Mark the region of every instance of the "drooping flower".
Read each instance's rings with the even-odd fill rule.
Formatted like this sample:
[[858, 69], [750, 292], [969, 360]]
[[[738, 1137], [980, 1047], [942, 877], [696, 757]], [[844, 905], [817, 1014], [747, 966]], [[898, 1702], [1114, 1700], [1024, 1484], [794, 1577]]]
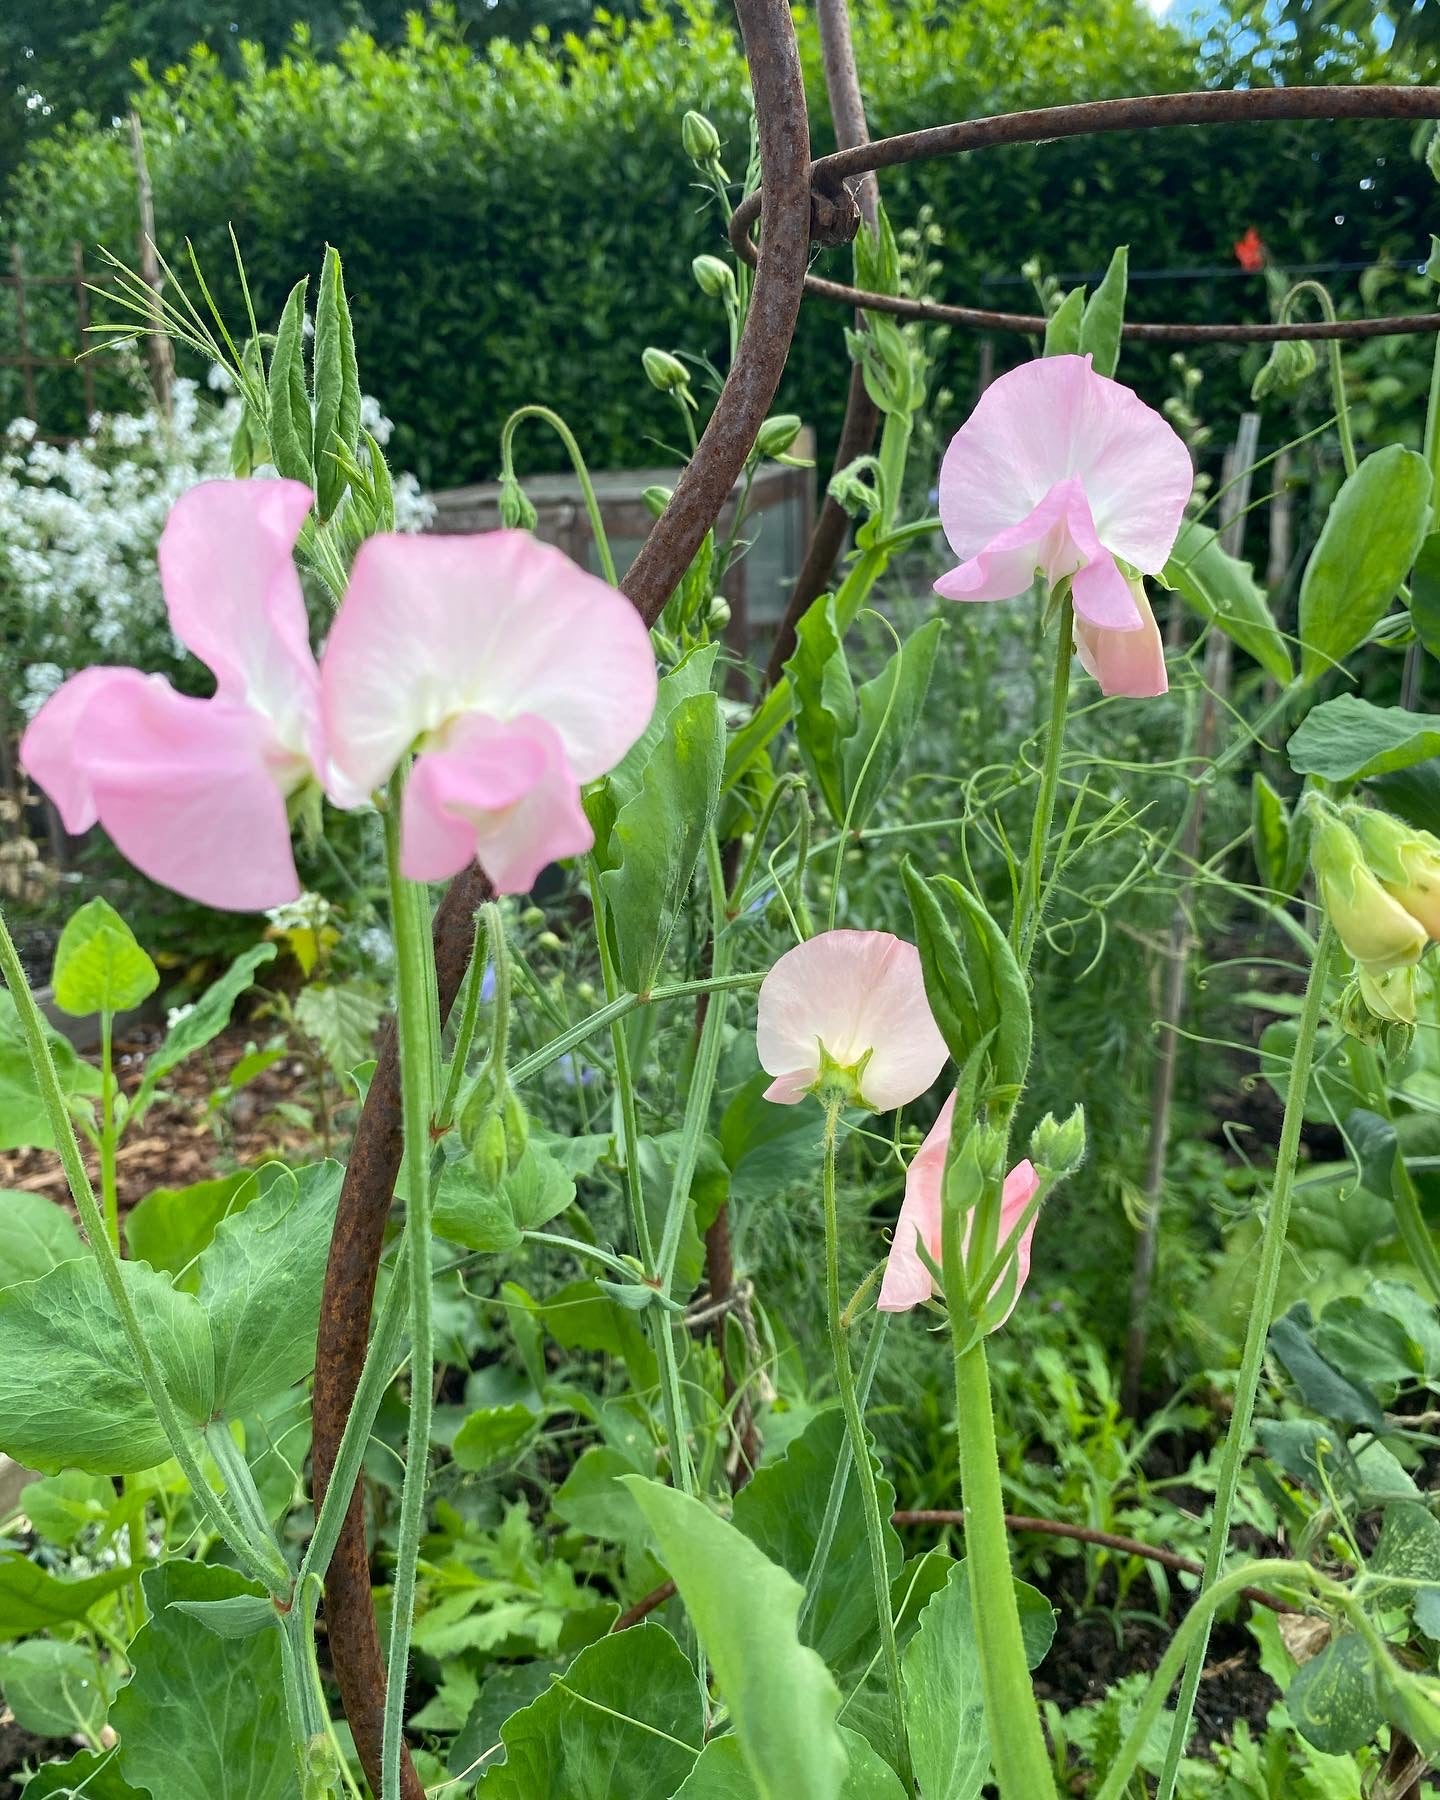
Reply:
[[[932, 1298], [934, 1280], [916, 1245], [922, 1242], [927, 1255], [939, 1266], [942, 1252], [942, 1188], [953, 1120], [955, 1098], [952, 1093], [909, 1166], [904, 1197], [891, 1244], [878, 1301], [880, 1311], [904, 1312]], [[997, 1243], [1005, 1244], [1039, 1187], [1039, 1175], [1029, 1160], [1022, 1161], [1009, 1172], [1003, 1185]], [[1022, 1232], [1016, 1247], [1014, 1285], [1008, 1309], [990, 1328], [995, 1329], [1008, 1318], [1029, 1276], [1035, 1219]], [[968, 1253], [972, 1221], [967, 1221], [964, 1249]], [[1007, 1278], [1003, 1275], [996, 1292]]]
[[884, 931], [829, 930], [784, 953], [767, 974], [758, 993], [757, 1046], [760, 1062], [773, 1079], [765, 1098], [790, 1105], [832, 1081], [870, 1111], [886, 1112], [911, 1101], [931, 1085], [946, 1060], [947, 1050], [927, 1002], [918, 949]]
[[1370, 867], [1386, 891], [1423, 928], [1430, 940], [1440, 939], [1440, 839], [1377, 808], [1355, 806], [1346, 810], [1346, 817], [1358, 834]]
[[377, 536], [363, 543], [321, 661], [321, 706], [333, 793], [352, 805], [384, 784], [411, 747], [418, 753], [405, 790], [400, 864], [406, 877], [426, 881], [449, 877], [477, 857], [499, 893], [525, 892], [547, 862], [588, 850], [594, 838], [580, 802], [580, 787], [610, 770], [643, 732], [654, 709], [657, 681], [648, 631], [627, 600], [562, 554], [521, 531], [503, 530], [477, 536]]
[[1048, 590], [1069, 578], [1080, 660], [1108, 692], [1150, 696], [1167, 690], [1160, 640], [1138, 576], [1161, 572], [1173, 548], [1192, 487], [1192, 467], [1186, 446], [1166, 421], [1125, 386], [1094, 372], [1089, 356], [1064, 355], [1033, 361], [1002, 375], [986, 391], [947, 449], [939, 480], [939, 510], [947, 538], [962, 563], [934, 584], [941, 596], [960, 601], [1006, 600], [1025, 593], [1038, 574]]
[[165, 679], [130, 668], [93, 667], [71, 678], [41, 707], [21, 740], [21, 764], [55, 804], [67, 830], [77, 834], [99, 822], [130, 862], [151, 878], [201, 903], [232, 910], [263, 910], [295, 900], [301, 892], [291, 846], [288, 801], [322, 769], [318, 674], [309, 643], [306, 610], [291, 551], [313, 500], [303, 484], [281, 480], [206, 481], [183, 494], [172, 509], [158, 548], [161, 583], [174, 635], [216, 675], [216, 693], [207, 700], [180, 694]]
[[1311, 858], [1321, 899], [1343, 945], [1358, 965], [1373, 977], [1417, 963], [1428, 942], [1426, 927], [1375, 877], [1358, 838], [1340, 816], [1326, 808], [1318, 817], [1312, 837]]

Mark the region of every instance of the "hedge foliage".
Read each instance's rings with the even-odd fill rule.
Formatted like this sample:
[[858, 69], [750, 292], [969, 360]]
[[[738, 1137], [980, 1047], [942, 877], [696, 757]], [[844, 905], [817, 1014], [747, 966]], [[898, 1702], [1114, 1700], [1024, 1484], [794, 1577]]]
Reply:
[[[328, 60], [300, 43], [277, 63], [252, 50], [237, 81], [202, 51], [140, 92], [162, 246], [173, 261], [187, 236], [237, 318], [227, 230], [233, 223], [263, 314], [273, 318], [297, 275], [317, 270], [327, 241], [344, 252], [365, 382], [397, 421], [396, 458], [436, 486], [492, 476], [501, 421], [514, 405], [541, 398], [569, 416], [597, 467], [655, 462], [673, 417], [639, 372], [643, 345], [722, 353], [722, 319], [693, 286], [690, 258], [718, 246], [720, 223], [680, 149], [679, 118], [689, 106], [707, 111], [721, 130], [732, 175], [743, 170], [748, 144], [745, 73], [729, 9], [717, 0], [688, 0], [682, 19], [658, 11], [632, 24], [604, 17], [586, 36], [469, 51], [440, 13], [395, 50], [354, 35]], [[1233, 243], [1251, 223], [1289, 263], [1422, 255], [1435, 214], [1433, 181], [1413, 156], [1408, 127], [1388, 123], [1168, 131], [989, 153], [886, 173], [884, 192], [900, 225], [928, 200], [944, 232], [937, 292], [1028, 309], [1029, 290], [982, 283], [1013, 275], [1031, 253], [1069, 270], [1102, 268], [1115, 242], [1130, 243], [1132, 269], [1220, 268], [1212, 282], [1136, 282], [1135, 314], [1235, 317], [1266, 310], [1261, 277], [1234, 278]], [[1221, 75], [1180, 32], [1155, 20], [1138, 0], [974, 0], [942, 9], [924, 0], [854, 0], [857, 50], [875, 133], [1024, 106], [1199, 85]], [[19, 177], [1, 236], [19, 239], [32, 268], [66, 268], [72, 238], [134, 256], [136, 192], [124, 132], [79, 127], [41, 145]], [[787, 373], [783, 404], [832, 430], [843, 401], [841, 317], [820, 302], [808, 304]], [[814, 18], [797, 9], [817, 150], [831, 148]], [[974, 379], [975, 340], [957, 334], [948, 345], [947, 383], [963, 396]], [[537, 433], [526, 448], [535, 466], [554, 466], [554, 447]], [[1375, 76], [1332, 57], [1326, 80]]]

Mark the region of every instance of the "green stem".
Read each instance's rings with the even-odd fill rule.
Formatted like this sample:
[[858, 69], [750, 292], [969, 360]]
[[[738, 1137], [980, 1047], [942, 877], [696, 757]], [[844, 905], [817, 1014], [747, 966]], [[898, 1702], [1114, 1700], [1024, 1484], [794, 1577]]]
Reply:
[[[1347, 476], [1355, 474], [1357, 458], [1347, 398], [1344, 385], [1341, 347], [1339, 339], [1330, 339], [1327, 343], [1328, 370], [1343, 460]], [[1322, 283], [1314, 280], [1304, 280], [1295, 285], [1286, 296], [1281, 308], [1282, 322], [1291, 316], [1294, 302], [1301, 296], [1308, 293], [1316, 299], [1324, 319], [1333, 326], [1337, 317], [1332, 297]]]
[[988, 1367], [983, 1337], [975, 1340], [963, 1308], [952, 1301], [950, 1311], [954, 1343], [957, 1428], [965, 1519], [965, 1548], [972, 1609], [979, 1646], [983, 1693], [992, 1761], [1002, 1800], [1053, 1800], [1055, 1789], [1051, 1764], [1039, 1718], [1021, 1631], [1005, 1523]]
[[107, 1236], [117, 1256], [121, 1255], [118, 1207], [118, 1189], [116, 1163], [117, 1135], [115, 1124], [115, 1085], [112, 1054], [113, 1015], [107, 1010], [101, 1012], [101, 1067], [102, 1087], [101, 1102], [102, 1116], [99, 1150], [103, 1209]]
[[397, 1019], [404, 1128], [411, 1351], [410, 1411], [392, 1590], [382, 1751], [382, 1800], [400, 1800], [404, 1706], [420, 1539], [423, 1532], [432, 1406], [433, 1361], [429, 1158], [426, 1152], [431, 1121], [432, 1073], [437, 1052], [430, 1001], [430, 945], [424, 891], [403, 878], [400, 869], [400, 821], [405, 775], [400, 770], [392, 780], [385, 817], [385, 846], [397, 974]]
[[471, 961], [465, 977], [459, 1021], [442, 1099], [434, 1120], [437, 1136], [447, 1130], [453, 1121], [460, 1087], [465, 1074], [476, 1031], [486, 958], [486, 925], [483, 914], [477, 917]]
[[1433, 1236], [1424, 1216], [1418, 1191], [1402, 1153], [1397, 1153], [1394, 1169], [1393, 1198], [1399, 1230], [1408, 1254], [1423, 1278], [1435, 1302], [1440, 1305], [1440, 1258], [1437, 1254]]
[[252, 1543], [231, 1510], [205, 1479], [194, 1448], [194, 1430], [184, 1421], [171, 1396], [133, 1304], [88, 1175], [54, 1065], [40, 1012], [32, 996], [5, 919], [0, 911], [0, 972], [13, 1000], [32, 1069], [73, 1200], [103, 1280], [115, 1306], [138, 1370], [172, 1451], [208, 1523], [229, 1546], [246, 1574], [261, 1582], [272, 1595], [287, 1597], [292, 1589], [290, 1572], [274, 1541]]
[[[314, 1648], [314, 1621], [320, 1589], [318, 1581], [298, 1586], [295, 1604], [279, 1616], [284, 1686], [297, 1757], [300, 1791], [306, 1800], [319, 1791], [335, 1794], [335, 1777], [342, 1765], [334, 1750], [330, 1724]], [[323, 1790], [316, 1789], [315, 1776], [328, 1760], [332, 1770]]]
[[913, 1793], [914, 1782], [906, 1731], [901, 1670], [891, 1605], [886, 1535], [872, 1460], [843, 1322], [839, 1276], [837, 1203], [836, 1198], [836, 1137], [843, 1100], [835, 1099], [827, 1103], [824, 1146], [823, 1189], [826, 1248], [827, 1314], [832, 1354], [849, 1444], [859, 1487], [869, 1552], [882, 1655], [892, 1712], [892, 1727], [902, 1786], [907, 1796]]
[[887, 533], [893, 529], [902, 498], [905, 472], [912, 432], [912, 416], [907, 410], [886, 413], [877, 460], [882, 476], [881, 487], [884, 510], [881, 529]]
[[516, 410], [505, 420], [501, 436], [502, 471], [513, 477], [513, 438], [518, 425], [528, 419], [539, 419], [551, 426], [565, 446], [581, 489], [589, 521], [605, 579], [612, 586], [618, 585], [616, 568], [610, 548], [598, 499], [578, 441], [564, 419], [550, 408], [539, 404], [528, 404]]
[[229, 1421], [218, 1417], [205, 1429], [205, 1442], [220, 1472], [242, 1522], [255, 1541], [263, 1541], [271, 1536], [271, 1527], [246, 1457], [234, 1440]]
[[[1217, 1584], [1228, 1547], [1235, 1498], [1243, 1462], [1250, 1445], [1251, 1425], [1284, 1254], [1304, 1110], [1335, 939], [1334, 928], [1326, 919], [1312, 965], [1293, 1054], [1272, 1193], [1261, 1240], [1258, 1269], [1234, 1403], [1221, 1462], [1200, 1590], [1202, 1596]], [[1200, 1632], [1188, 1658], [1157, 1793], [1157, 1800], [1172, 1800], [1203, 1670], [1209, 1635], [1208, 1622]]]
[[1207, 1640], [1214, 1614], [1247, 1587], [1263, 1582], [1267, 1587], [1293, 1583], [1335, 1598], [1345, 1591], [1306, 1562], [1256, 1560], [1236, 1570], [1198, 1597], [1172, 1640], [1154, 1674], [1130, 1729], [1094, 1800], [1125, 1800], [1130, 1779], [1163, 1711], [1165, 1700], [1188, 1653], [1193, 1661], [1196, 1647]]
[[[853, 1460], [851, 1440], [848, 1431], [834, 1467], [826, 1508], [807, 1572], [797, 1626], [803, 1628], [816, 1602], [843, 1507]], [[889, 1320], [889, 1314], [877, 1311], [859, 1375], [857, 1401], [863, 1417]]]
[[1024, 968], [1028, 968], [1041, 921], [1044, 863], [1055, 808], [1069, 694], [1071, 661], [1073, 653], [1073, 601], [1067, 596], [1060, 611], [1050, 714], [1038, 795], [1033, 819], [1021, 901], [1012, 930], [1012, 940]]
[[[640, 1136], [629, 1041], [623, 1017], [617, 1012], [610, 1023], [619, 1110], [621, 1149], [624, 1165], [627, 1201], [636, 1249], [647, 1278], [653, 1277], [656, 1265], [639, 1166]], [[672, 1329], [663, 1308], [647, 1308], [660, 1373], [662, 1406], [675, 1485], [687, 1493], [694, 1492], [694, 1473], [689, 1444], [688, 1427]], [[592, 854], [588, 865], [597, 947], [606, 997], [612, 1008], [620, 997], [619, 978], [609, 944], [609, 919], [599, 865]]]

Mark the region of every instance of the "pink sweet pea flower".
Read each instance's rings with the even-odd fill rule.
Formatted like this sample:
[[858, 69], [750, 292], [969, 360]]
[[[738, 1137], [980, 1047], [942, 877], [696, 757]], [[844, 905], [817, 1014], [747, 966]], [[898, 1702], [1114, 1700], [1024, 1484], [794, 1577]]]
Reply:
[[321, 702], [333, 793], [353, 804], [383, 785], [412, 746], [418, 754], [405, 791], [400, 863], [407, 878], [429, 882], [453, 875], [477, 857], [499, 893], [526, 892], [546, 863], [589, 850], [594, 838], [580, 802], [580, 787], [610, 770], [644, 731], [653, 711], [657, 685], [653, 653], [644, 623], [624, 597], [524, 531], [503, 530], [477, 536], [377, 536], [363, 543], [321, 661]]
[[1163, 652], [1138, 574], [1159, 574], [1172, 551], [1194, 480], [1188, 450], [1169, 424], [1125, 386], [1095, 373], [1089, 357], [1067, 355], [1031, 361], [1002, 376], [987, 389], [945, 453], [939, 481], [939, 509], [947, 539], [962, 563], [934, 584], [942, 596], [962, 601], [1003, 600], [1025, 593], [1038, 573], [1048, 589], [1071, 577], [1077, 644], [1083, 666], [1100, 681], [1103, 692], [1146, 696], [1166, 692]]
[[766, 976], [758, 993], [757, 1048], [761, 1064], [774, 1078], [764, 1097], [780, 1104], [795, 1104], [811, 1092], [830, 1070], [851, 1072], [859, 1102], [876, 1112], [887, 1112], [912, 1100], [932, 1085], [948, 1054], [928, 1004], [918, 950], [912, 945], [886, 932], [833, 930], [804, 941], [781, 956]]
[[[907, 1170], [905, 1194], [891, 1244], [878, 1301], [878, 1309], [891, 1312], [907, 1311], [933, 1297], [934, 1279], [917, 1250], [917, 1237], [938, 1267], [942, 1252], [942, 1186], [952, 1127], [955, 1097], [952, 1093]], [[1011, 1170], [1003, 1185], [998, 1242], [1003, 1245], [1038, 1189], [1039, 1175], [1028, 1159]], [[1029, 1276], [1035, 1219], [1021, 1235], [1016, 1250], [1014, 1291], [1005, 1315], [990, 1328], [996, 1329], [1007, 1320]], [[967, 1221], [963, 1250], [968, 1253], [971, 1221]]]
[[79, 834], [99, 822], [125, 856], [150, 878], [208, 906], [241, 911], [262, 910], [297, 899], [301, 891], [293, 859], [286, 801], [321, 768], [318, 677], [292, 548], [313, 501], [307, 488], [291, 480], [205, 482], [182, 495], [171, 511], [159, 545], [160, 577], [173, 632], [216, 675], [216, 692], [208, 700], [181, 695], [165, 679], [128, 668], [90, 668], [66, 682], [38, 712], [21, 741], [22, 766], [55, 803], [67, 830]]

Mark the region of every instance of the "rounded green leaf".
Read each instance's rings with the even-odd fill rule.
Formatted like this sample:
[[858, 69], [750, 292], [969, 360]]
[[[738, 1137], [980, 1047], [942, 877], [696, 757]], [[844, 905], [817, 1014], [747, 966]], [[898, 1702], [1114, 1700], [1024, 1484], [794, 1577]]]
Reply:
[[139, 1006], [159, 985], [158, 969], [118, 913], [103, 898], [95, 898], [76, 911], [64, 927], [55, 955], [52, 979], [56, 1004], [66, 1013], [81, 1017], [102, 1013], [116, 1014]]

